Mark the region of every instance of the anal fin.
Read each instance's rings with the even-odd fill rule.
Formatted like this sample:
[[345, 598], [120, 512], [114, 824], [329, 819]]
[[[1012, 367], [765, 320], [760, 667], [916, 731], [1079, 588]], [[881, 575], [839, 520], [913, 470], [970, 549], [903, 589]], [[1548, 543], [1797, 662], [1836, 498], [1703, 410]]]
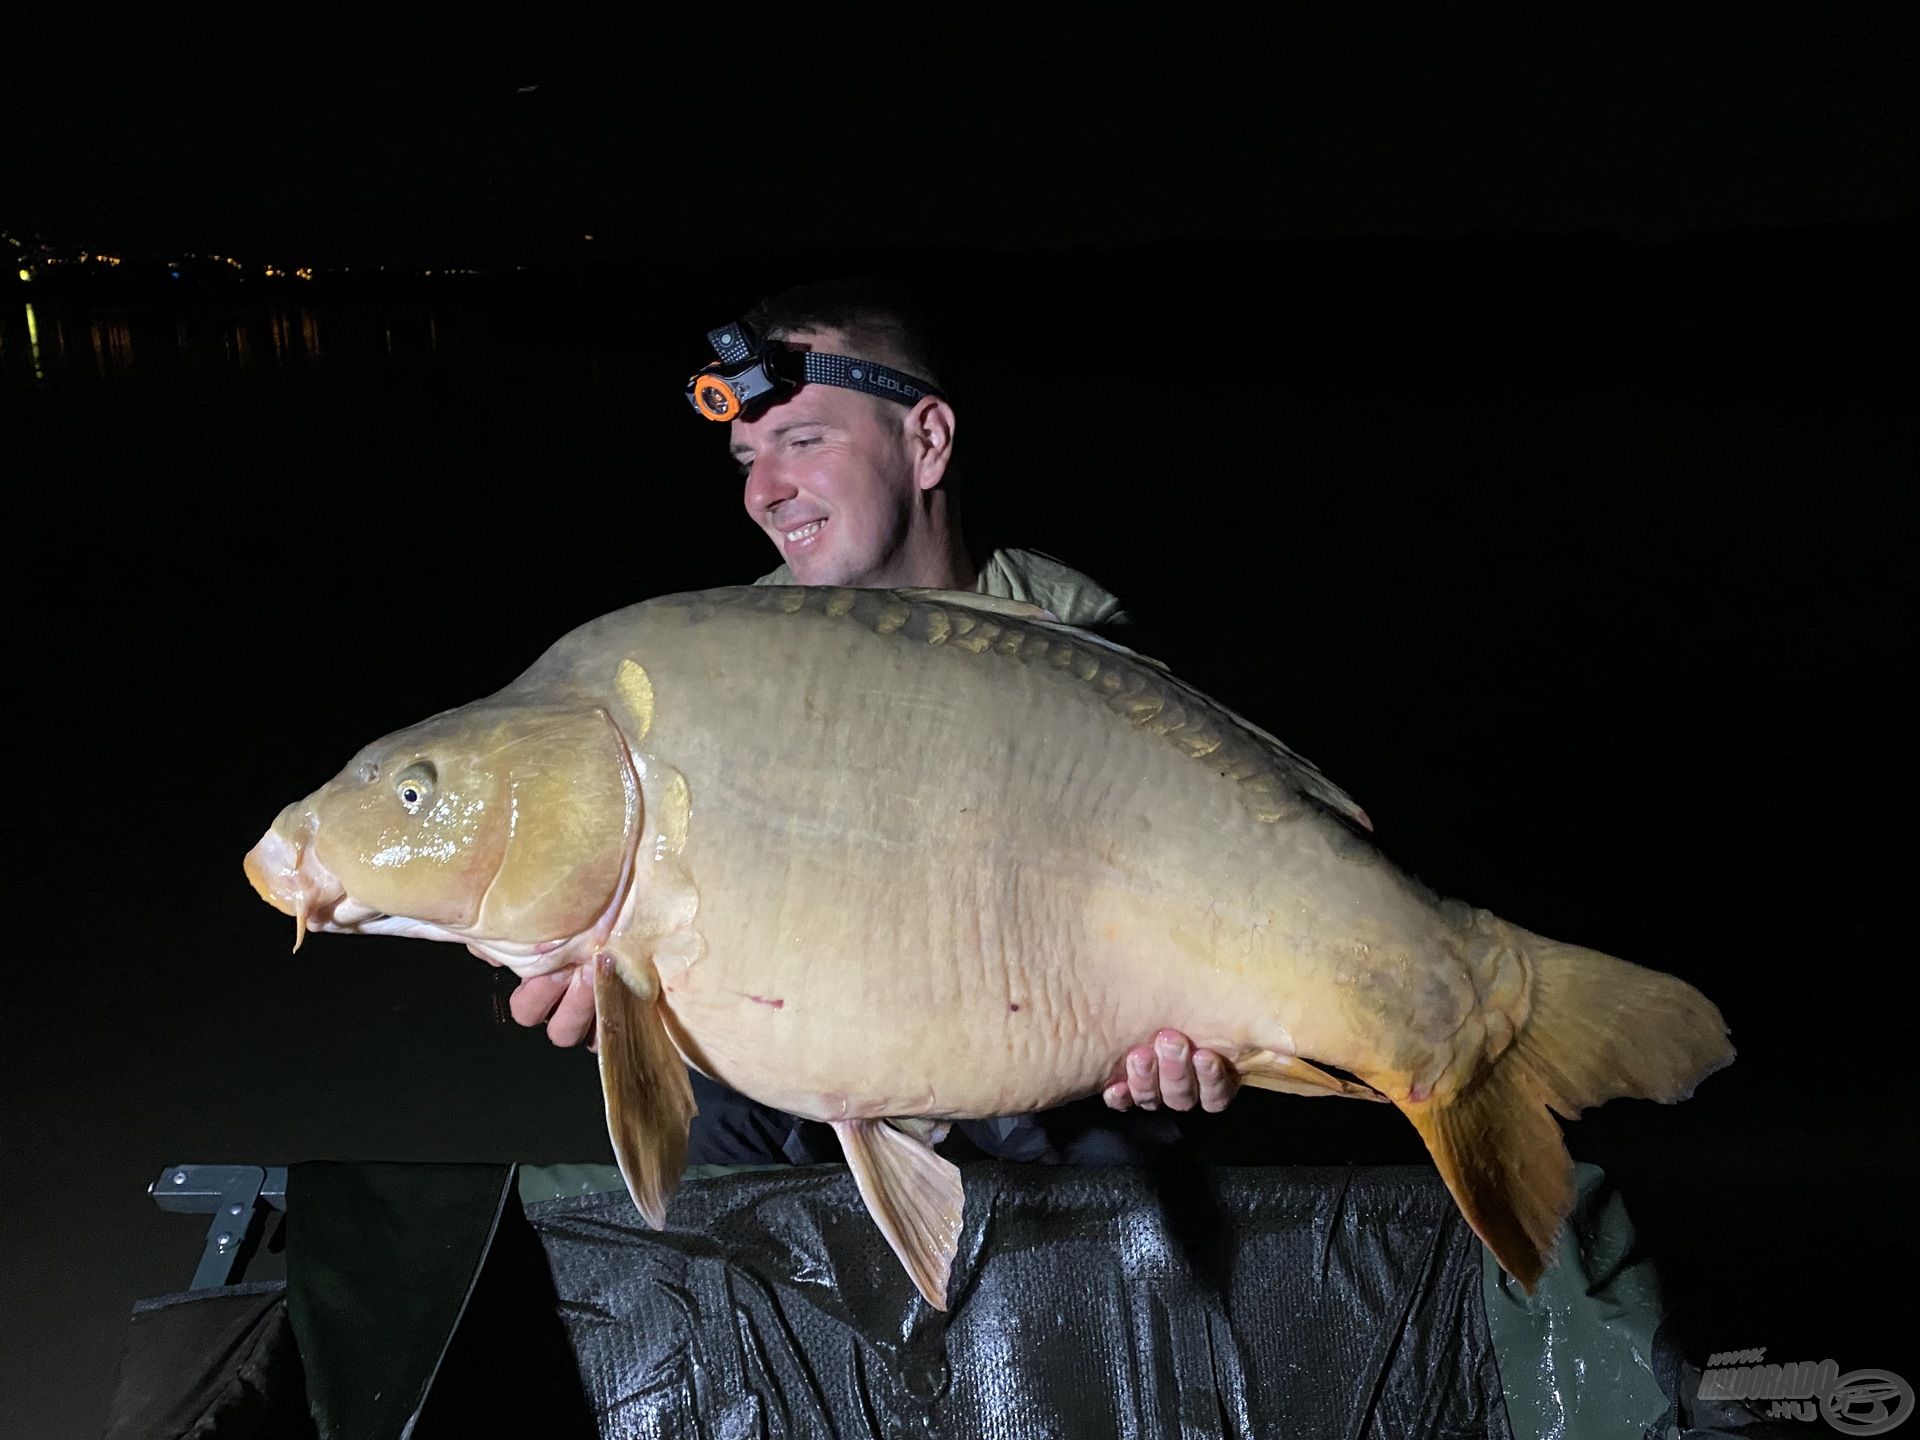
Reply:
[[1339, 1078], [1298, 1057], [1262, 1049], [1252, 1052], [1233, 1062], [1244, 1084], [1257, 1088], [1311, 1097], [1331, 1095], [1386, 1103], [1386, 1097], [1368, 1086]]
[[926, 1141], [886, 1120], [865, 1119], [832, 1122], [862, 1198], [889, 1244], [930, 1306], [945, 1311], [947, 1279], [957, 1249], [965, 1198], [959, 1168], [936, 1153]]
[[664, 1229], [666, 1207], [684, 1169], [690, 1122], [697, 1110], [684, 1064], [669, 1035], [661, 1010], [658, 983], [649, 966], [638, 978], [650, 995], [623, 976], [639, 967], [604, 956], [594, 962], [597, 1050], [608, 1128], [619, 1167], [635, 1205], [653, 1230]]
[[1574, 1168], [1558, 1124], [1515, 1067], [1497, 1065], [1450, 1102], [1403, 1102], [1400, 1107], [1419, 1133], [1465, 1219], [1502, 1265], [1531, 1294], [1552, 1258], [1555, 1236], [1574, 1199]]

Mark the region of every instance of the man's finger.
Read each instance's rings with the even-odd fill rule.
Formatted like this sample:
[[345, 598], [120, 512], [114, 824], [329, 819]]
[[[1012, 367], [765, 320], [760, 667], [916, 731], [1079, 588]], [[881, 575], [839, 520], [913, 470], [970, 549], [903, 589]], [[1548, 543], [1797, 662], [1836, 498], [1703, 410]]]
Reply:
[[590, 967], [583, 965], [572, 969], [570, 982], [546, 1026], [549, 1038], [555, 1045], [566, 1046], [578, 1045], [593, 1030], [595, 1021], [595, 999]]
[[1162, 1031], [1156, 1037], [1155, 1048], [1161, 1098], [1170, 1108], [1180, 1111], [1190, 1110], [1196, 1102], [1197, 1090], [1190, 1043], [1185, 1035], [1171, 1031]]
[[1152, 1046], [1141, 1045], [1129, 1050], [1127, 1060], [1127, 1084], [1133, 1103], [1143, 1109], [1157, 1109], [1159, 1104], [1159, 1078], [1157, 1061]]
[[571, 972], [561, 971], [522, 979], [509, 998], [509, 1012], [519, 1025], [531, 1027], [544, 1023], [560, 1001], [568, 986]]
[[1199, 1083], [1201, 1105], [1205, 1111], [1218, 1113], [1233, 1099], [1240, 1085], [1240, 1078], [1237, 1072], [1212, 1051], [1200, 1050], [1194, 1053], [1194, 1064]]

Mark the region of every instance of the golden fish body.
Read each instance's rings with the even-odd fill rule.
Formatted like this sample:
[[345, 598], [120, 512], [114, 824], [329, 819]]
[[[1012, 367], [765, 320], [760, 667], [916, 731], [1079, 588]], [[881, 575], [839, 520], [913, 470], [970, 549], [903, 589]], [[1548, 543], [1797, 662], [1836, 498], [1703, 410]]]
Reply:
[[1426, 890], [1373, 849], [1361, 810], [1304, 759], [1142, 657], [1004, 602], [960, 594], [744, 587], [652, 600], [581, 626], [501, 693], [375, 743], [318, 794], [287, 809], [247, 863], [260, 891], [314, 929], [383, 930], [460, 940], [524, 973], [595, 962], [610, 1125], [636, 1201], [657, 1222], [678, 1169], [691, 1107], [680, 1059], [777, 1108], [836, 1124], [868, 1204], [929, 1299], [942, 1304], [961, 1187], [918, 1121], [1024, 1113], [1096, 1091], [1121, 1052], [1164, 1025], [1180, 1029], [1268, 1088], [1393, 1101], [1418, 1125], [1467, 1216], [1508, 1268], [1531, 1283], [1571, 1198], [1569, 1162], [1552, 1118], [1621, 1093], [1677, 1099], [1731, 1055], [1717, 1011], [1682, 981], [1541, 937]]

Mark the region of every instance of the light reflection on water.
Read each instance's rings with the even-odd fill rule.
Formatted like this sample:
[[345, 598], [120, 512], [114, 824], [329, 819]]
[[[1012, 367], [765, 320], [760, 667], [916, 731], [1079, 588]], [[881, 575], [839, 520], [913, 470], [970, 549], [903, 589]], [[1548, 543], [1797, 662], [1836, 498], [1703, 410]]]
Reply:
[[37, 320], [34, 308], [31, 302], [27, 302], [25, 308], [26, 320], [33, 375], [36, 380], [45, 378], [41, 360]]
[[0, 382], [55, 384], [189, 376], [293, 374], [329, 367], [384, 370], [431, 365], [463, 351], [458, 328], [434, 309], [418, 304], [276, 304], [206, 309], [189, 313], [146, 313], [136, 307], [93, 306], [44, 296], [0, 308]]
[[128, 373], [133, 365], [133, 350], [130, 330], [122, 318], [96, 316], [91, 321], [90, 330], [91, 346], [96, 372], [100, 378], [106, 378], [109, 373], [118, 375]]

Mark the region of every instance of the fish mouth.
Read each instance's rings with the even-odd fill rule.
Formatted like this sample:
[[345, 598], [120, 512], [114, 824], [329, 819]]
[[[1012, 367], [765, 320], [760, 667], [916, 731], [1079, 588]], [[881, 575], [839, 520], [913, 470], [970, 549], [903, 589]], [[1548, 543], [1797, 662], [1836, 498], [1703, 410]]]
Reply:
[[363, 922], [379, 913], [348, 899], [343, 885], [318, 859], [310, 842], [311, 826], [304, 823], [292, 839], [282, 833], [278, 821], [245, 856], [243, 870], [256, 892], [273, 907], [294, 918], [296, 954], [310, 930], [336, 928], [339, 923]]
[[310, 932], [395, 936], [467, 943], [479, 953], [526, 976], [572, 962], [564, 952], [578, 937], [521, 942], [495, 938], [479, 939], [461, 930], [384, 911], [351, 898], [343, 885], [315, 855], [309, 821], [291, 826], [291, 838], [278, 822], [244, 858], [243, 870], [260, 897], [295, 921], [295, 953]]

